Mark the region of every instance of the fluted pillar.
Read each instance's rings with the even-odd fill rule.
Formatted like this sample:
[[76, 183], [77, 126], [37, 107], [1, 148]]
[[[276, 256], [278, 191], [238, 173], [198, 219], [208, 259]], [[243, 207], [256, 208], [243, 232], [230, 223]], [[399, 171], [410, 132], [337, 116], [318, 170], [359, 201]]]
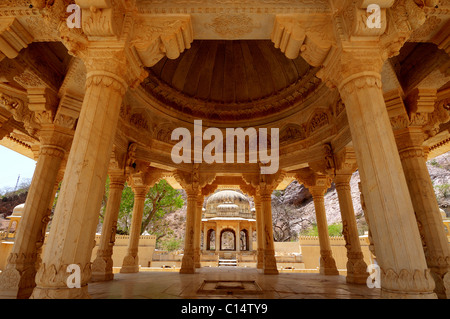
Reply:
[[194, 250], [194, 237], [196, 224], [197, 208], [197, 200], [199, 195], [197, 189], [186, 190], [187, 194], [187, 215], [186, 220], [185, 241], [184, 254], [182, 259], [182, 263], [180, 271], [181, 274], [190, 274], [195, 273]]
[[252, 225], [249, 226], [248, 237], [248, 251], [253, 251], [253, 229]]
[[221, 230], [218, 226], [216, 222], [215, 240], [215, 249], [216, 253], [219, 253], [221, 249], [220, 244], [221, 244], [220, 237], [220, 230]]
[[5, 270], [0, 276], [0, 298], [29, 298], [35, 286], [36, 264], [38, 261], [38, 253], [39, 243], [43, 241], [42, 235], [48, 223], [55, 194], [55, 185], [59, 184], [58, 174], [66, 153], [69, 150], [73, 135], [73, 131], [52, 125], [48, 125], [40, 131], [42, 145], [41, 145], [35, 170], [28, 194], [20, 227], [18, 228], [13, 248], [8, 258], [8, 264]]
[[37, 253], [35, 266], [37, 270], [40, 268], [42, 261], [42, 255], [43, 247], [45, 242], [46, 232], [48, 224], [51, 220], [51, 214], [54, 204], [54, 200], [59, 187], [64, 175], [65, 165], [65, 159], [62, 164], [58, 173], [54, 187], [52, 196], [51, 197], [53, 200], [50, 201], [47, 213], [42, 220], [41, 229], [41, 233], [38, 240], [36, 244], [36, 249]]
[[236, 244], [235, 249], [236, 247], [236, 252], [238, 252], [238, 254], [241, 250], [241, 241], [240, 234], [241, 230], [240, 228], [240, 224], [238, 221], [237, 225], [236, 234]]
[[[69, 158], [47, 245], [43, 255], [42, 265], [37, 273], [36, 280], [37, 285], [32, 294], [32, 298], [88, 298], [87, 284], [91, 276], [91, 254], [95, 243], [94, 239], [106, 178], [109, 161], [123, 97], [127, 88], [127, 83], [115, 73], [95, 70], [90, 66], [87, 77], [86, 86], [86, 91]], [[80, 288], [69, 288], [66, 283], [70, 274], [67, 270], [69, 265], [77, 265], [80, 270]], [[113, 68], [114, 61], [109, 61], [108, 67]]]
[[204, 233], [203, 240], [203, 251], [209, 251], [210, 249], [209, 250], [210, 245], [209, 240], [210, 242], [208, 231], [206, 224], [205, 224], [203, 228], [203, 235]]
[[95, 282], [98, 281], [106, 281], [113, 280], [114, 276], [113, 271], [113, 263], [112, 256], [117, 226], [117, 221], [121, 202], [122, 194], [126, 180], [126, 176], [124, 175], [122, 170], [118, 171], [109, 172], [110, 179], [109, 192], [102, 229], [99, 246], [96, 258], [92, 265], [92, 274], [91, 281]]
[[262, 215], [261, 206], [261, 200], [260, 195], [256, 195], [254, 199], [256, 215], [257, 225], [257, 269], [263, 269], [264, 259], [264, 240], [263, 236], [264, 222]]
[[366, 207], [381, 273], [381, 284], [383, 296], [389, 298], [435, 298], [434, 283], [427, 266], [408, 188], [389, 119], [383, 95], [381, 77], [379, 71], [383, 65], [378, 55], [370, 56], [370, 51], [363, 59], [359, 60], [361, 56], [343, 55], [341, 59], [340, 75], [341, 79], [337, 84], [345, 106], [363, 188]]
[[347, 283], [360, 284], [366, 284], [369, 275], [367, 272], [367, 264], [365, 263], [359, 239], [355, 215], [351, 194], [350, 181], [352, 174], [337, 174], [334, 180], [338, 196], [341, 215], [343, 226], [343, 233], [346, 244], [347, 254], [347, 274], [346, 279]]
[[338, 275], [339, 273], [337, 269], [335, 261], [332, 255], [330, 240], [328, 230], [328, 225], [326, 217], [326, 213], [324, 201], [324, 195], [326, 191], [326, 187], [314, 187], [316, 186], [308, 188], [313, 197], [314, 204], [319, 238], [320, 250], [320, 273], [324, 275]]
[[145, 203], [146, 196], [149, 190], [148, 186], [139, 186], [133, 188], [134, 196], [134, 201], [132, 217], [132, 221], [127, 251], [127, 255], [124, 257], [120, 273], [135, 273], [139, 272], [139, 259], [138, 255], [139, 241], [140, 237]]
[[426, 261], [435, 282], [435, 292], [440, 299], [450, 299], [450, 276], [449, 272], [450, 264], [450, 257], [448, 241], [443, 227], [438, 203], [434, 191], [430, 176], [426, 164], [426, 155], [422, 146], [424, 135], [420, 127], [410, 127], [395, 131], [395, 135], [402, 165], [405, 175], [420, 233], [423, 243]]
[[194, 261], [196, 269], [201, 267], [201, 227], [202, 211], [204, 198], [200, 194], [197, 199], [196, 208], [196, 226], [194, 229], [194, 237], [195, 242], [194, 247]]
[[264, 274], [279, 274], [277, 267], [275, 255], [274, 243], [273, 234], [272, 215], [271, 200], [271, 190], [263, 190], [260, 195], [261, 201], [261, 208], [263, 223], [263, 243], [264, 255], [263, 266]]

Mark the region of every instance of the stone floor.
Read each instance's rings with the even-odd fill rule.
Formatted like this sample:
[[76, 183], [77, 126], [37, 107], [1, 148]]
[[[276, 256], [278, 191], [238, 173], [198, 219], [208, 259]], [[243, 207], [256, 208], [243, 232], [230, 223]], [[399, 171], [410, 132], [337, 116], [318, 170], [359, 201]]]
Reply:
[[[326, 276], [310, 273], [281, 273], [277, 275], [265, 275], [253, 268], [223, 267], [214, 268], [200, 268], [195, 275], [181, 275], [177, 272], [141, 272], [134, 274], [115, 274], [115, 280], [108, 282], [89, 283], [89, 293], [93, 299], [212, 299], [216, 298], [223, 299], [307, 299], [380, 299], [380, 289], [370, 289], [365, 285], [354, 285], [346, 284], [344, 276]], [[253, 281], [261, 288], [262, 292], [256, 294], [252, 294], [236, 291], [221, 294], [217, 293], [209, 295], [202, 294], [199, 289], [205, 281]]]

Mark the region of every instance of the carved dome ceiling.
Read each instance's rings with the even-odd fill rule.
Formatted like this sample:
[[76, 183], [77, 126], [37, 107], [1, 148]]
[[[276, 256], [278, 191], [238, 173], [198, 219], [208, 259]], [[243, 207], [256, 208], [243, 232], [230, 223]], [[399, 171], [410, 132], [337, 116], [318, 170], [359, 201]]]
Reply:
[[165, 106], [190, 116], [205, 119], [226, 121], [252, 119], [277, 113], [296, 106], [304, 100], [321, 82], [315, 75], [317, 70], [308, 65], [302, 58], [291, 60], [287, 59], [283, 53], [276, 49], [271, 41], [259, 40], [236, 40], [232, 41], [218, 40], [194, 41], [191, 48], [183, 52], [179, 58], [175, 60], [164, 58], [154, 66], [148, 69], [150, 76], [141, 84], [149, 94]]

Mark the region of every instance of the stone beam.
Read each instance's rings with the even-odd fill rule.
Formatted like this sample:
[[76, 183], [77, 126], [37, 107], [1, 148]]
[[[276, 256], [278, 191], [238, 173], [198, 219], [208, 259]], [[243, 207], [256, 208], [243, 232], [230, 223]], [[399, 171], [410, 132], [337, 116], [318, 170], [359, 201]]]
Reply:
[[2, 17], [0, 20], [0, 53], [9, 58], [9, 59], [13, 59], [18, 56], [19, 52], [23, 49], [27, 47], [33, 40], [33, 38], [23, 25], [19, 21], [16, 17]]

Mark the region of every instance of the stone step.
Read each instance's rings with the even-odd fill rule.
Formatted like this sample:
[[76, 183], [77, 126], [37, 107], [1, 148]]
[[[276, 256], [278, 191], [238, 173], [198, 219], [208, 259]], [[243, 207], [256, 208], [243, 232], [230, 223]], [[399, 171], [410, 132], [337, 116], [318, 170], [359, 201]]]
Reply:
[[237, 259], [219, 259], [219, 267], [222, 266], [237, 266]]

